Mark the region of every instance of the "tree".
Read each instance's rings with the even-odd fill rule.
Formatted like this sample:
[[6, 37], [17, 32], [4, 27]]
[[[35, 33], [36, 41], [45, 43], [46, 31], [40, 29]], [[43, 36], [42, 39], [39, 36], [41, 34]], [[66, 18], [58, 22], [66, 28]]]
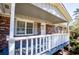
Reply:
[[77, 8], [75, 12], [74, 10], [74, 15], [76, 19], [79, 15], [79, 9]]
[[75, 20], [74, 18], [75, 21], [73, 26], [72, 27], [72, 31], [79, 32], [79, 8], [77, 8], [74, 12]]

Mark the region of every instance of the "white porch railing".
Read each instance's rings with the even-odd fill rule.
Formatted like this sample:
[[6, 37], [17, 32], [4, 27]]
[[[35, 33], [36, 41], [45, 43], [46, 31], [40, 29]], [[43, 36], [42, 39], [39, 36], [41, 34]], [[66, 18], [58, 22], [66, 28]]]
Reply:
[[[27, 37], [15, 37], [14, 36], [13, 41], [10, 41], [9, 39], [11, 38], [8, 38], [9, 41], [9, 47], [10, 51], [9, 49], [9, 54], [13, 55], [11, 53], [13, 51], [14, 51], [14, 55], [13, 53], [14, 56], [15, 54], [18, 55], [18, 54], [21, 55], [36, 55], [41, 54], [47, 51], [49, 51], [53, 48], [68, 41], [69, 41], [68, 36], [68, 34], [66, 33], [62, 34], [58, 34], [44, 35], [33, 36]], [[10, 45], [12, 44], [16, 45], [13, 47]], [[13, 50], [11, 50], [12, 48]]]

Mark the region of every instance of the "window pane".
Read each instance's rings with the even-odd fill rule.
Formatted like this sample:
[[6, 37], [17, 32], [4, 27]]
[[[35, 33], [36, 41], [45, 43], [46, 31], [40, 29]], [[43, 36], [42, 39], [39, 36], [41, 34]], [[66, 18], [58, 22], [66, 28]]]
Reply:
[[27, 23], [27, 28], [33, 28], [33, 23]]
[[17, 21], [17, 34], [25, 34], [25, 22], [19, 21]]
[[26, 30], [27, 34], [32, 34], [33, 32], [33, 23], [27, 23], [27, 32]]
[[27, 29], [27, 34], [32, 34], [32, 29]]

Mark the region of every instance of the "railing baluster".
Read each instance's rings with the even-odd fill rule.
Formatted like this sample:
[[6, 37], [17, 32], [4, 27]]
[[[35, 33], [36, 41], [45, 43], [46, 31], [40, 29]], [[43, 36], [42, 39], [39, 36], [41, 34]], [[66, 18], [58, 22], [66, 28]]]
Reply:
[[40, 53], [41, 51], [41, 36], [40, 38]]
[[62, 34], [62, 44], [64, 40], [64, 36]]
[[26, 39], [26, 55], [28, 55], [28, 47], [29, 49], [28, 44], [28, 39]]
[[65, 42], [64, 35], [63, 33], [63, 44]]
[[65, 35], [63, 34], [64, 39], [63, 37], [63, 44], [65, 41]]
[[66, 43], [67, 42], [66, 35], [65, 33], [64, 38]]
[[51, 37], [51, 50], [52, 48], [52, 35]]
[[62, 36], [62, 44], [63, 42], [63, 34]]
[[64, 41], [64, 36], [62, 35], [63, 36], [62, 41], [63, 43]]
[[53, 36], [54, 40], [54, 47], [56, 47], [56, 41], [55, 37], [56, 39], [55, 35]]
[[22, 40], [20, 40], [20, 55], [22, 55]]
[[62, 35], [60, 35], [60, 43], [61, 41], [60, 45], [62, 42], [62, 37], [61, 39]]
[[49, 49], [50, 51], [51, 42], [50, 44], [51, 40], [50, 42], [50, 36], [48, 36], [48, 38], [49, 42], [48, 40], [49, 45]]
[[45, 37], [45, 51], [46, 49], [46, 35]]
[[66, 42], [65, 35], [64, 33], [64, 42]]
[[60, 36], [61, 41], [60, 41], [62, 45], [62, 33]]
[[45, 42], [44, 46], [45, 44], [44, 48], [46, 51], [46, 35], [44, 41]]
[[50, 34], [50, 50], [52, 47], [52, 36]]
[[33, 55], [33, 39], [31, 39], [31, 55]]
[[57, 35], [57, 47], [58, 45], [59, 39], [59, 35]]
[[45, 44], [44, 45], [45, 42], [44, 41], [45, 37], [43, 37], [43, 50], [44, 52], [44, 48]]
[[60, 39], [61, 35], [59, 35], [59, 42], [57, 43], [61, 44], [61, 37]]
[[37, 49], [38, 43], [37, 45], [38, 41], [37, 43], [37, 37], [36, 40], [36, 55], [37, 53]]
[[52, 49], [54, 45], [54, 39], [53, 38], [54, 36], [52, 34]]
[[55, 38], [56, 42], [55, 41], [57, 47], [57, 40], [58, 36], [56, 34]]
[[48, 35], [46, 38], [46, 50], [48, 50], [48, 45], [49, 47], [48, 43], [49, 41], [48, 40]]
[[[65, 33], [64, 38], [66, 43], [67, 42], [66, 35]], [[67, 38], [68, 38], [68, 37], [67, 36]]]
[[57, 35], [57, 39], [56, 43], [57, 41], [57, 47], [59, 44], [58, 45], [59, 39], [59, 35]]
[[61, 36], [63, 36], [62, 41], [63, 43], [64, 41], [64, 35]]
[[61, 37], [61, 45], [63, 42], [63, 34]]

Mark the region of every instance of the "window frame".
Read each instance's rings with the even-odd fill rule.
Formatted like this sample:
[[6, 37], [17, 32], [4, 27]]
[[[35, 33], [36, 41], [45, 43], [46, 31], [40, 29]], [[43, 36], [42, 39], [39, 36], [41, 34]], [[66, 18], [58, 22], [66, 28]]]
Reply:
[[33, 25], [32, 34], [27, 34], [27, 23], [30, 23], [35, 24], [31, 22], [27, 22], [26, 24], [25, 22], [25, 34], [29, 35], [33, 35], [34, 34], [33, 30], [34, 32], [34, 27]]
[[[33, 35], [34, 33], [34, 21], [33, 21], [29, 19], [16, 18], [15, 23], [15, 31], [14, 35], [17, 36], [22, 36], [29, 35]], [[25, 33], [23, 34], [17, 34], [17, 22], [20, 21], [25, 22]], [[27, 29], [26, 31], [27, 27], [27, 23], [32, 23], [33, 25], [32, 34], [27, 34]]]

